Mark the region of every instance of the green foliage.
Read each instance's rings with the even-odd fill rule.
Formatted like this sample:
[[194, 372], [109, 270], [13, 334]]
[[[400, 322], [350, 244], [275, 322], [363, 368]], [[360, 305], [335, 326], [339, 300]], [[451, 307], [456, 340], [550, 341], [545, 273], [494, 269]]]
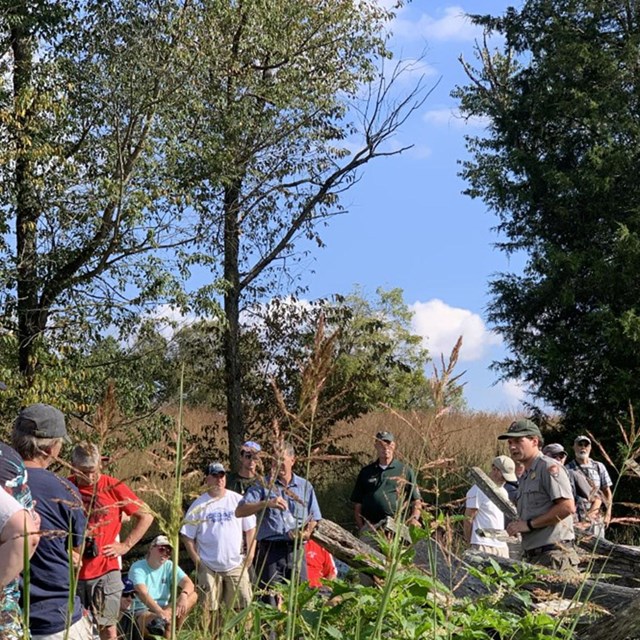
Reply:
[[[546, 614], [527, 611], [520, 615], [501, 608], [494, 600], [479, 600], [475, 602], [451, 599], [448, 605], [434, 598], [434, 592], [446, 595], [448, 591], [424, 573], [408, 570], [396, 574], [385, 599], [386, 589], [354, 585], [338, 580], [332, 583], [331, 604], [316, 594], [306, 584], [296, 588], [296, 617], [294, 623], [295, 637], [314, 638], [320, 640], [331, 640], [339, 638], [354, 640], [385, 638], [396, 640], [456, 639], [460, 640], [491, 639], [538, 640], [544, 638], [569, 638], [570, 634], [565, 627]], [[254, 602], [254, 615], [264, 627], [277, 631], [283, 628], [292, 613], [285, 608], [279, 612]], [[503, 592], [499, 577], [485, 577], [498, 592]], [[289, 588], [285, 586], [283, 596], [286, 603]]]
[[85, 341], [116, 321], [124, 325], [138, 318], [141, 303], [175, 291], [167, 252], [185, 240], [181, 223], [182, 203], [163, 170], [169, 132], [162, 124], [163, 109], [177, 109], [175, 85], [181, 80], [185, 54], [181, 2], [84, 1], [78, 2], [43, 3], [1, 2], [0, 25], [3, 45], [0, 66], [0, 186], [0, 327], [18, 337], [19, 369], [30, 384], [43, 364], [36, 354], [41, 345], [72, 343], [80, 335]]
[[598, 435], [616, 432], [615, 421], [640, 399], [636, 382], [640, 371], [640, 351], [638, 347], [638, 300], [635, 291], [640, 271], [640, 187], [636, 178], [639, 156], [640, 122], [638, 118], [640, 75], [636, 53], [640, 38], [640, 15], [636, 3], [590, 0], [529, 0], [518, 11], [512, 8], [502, 17], [475, 16], [475, 21], [505, 38], [500, 51], [479, 50], [480, 70], [466, 66], [471, 82], [457, 91], [464, 115], [489, 119], [488, 135], [467, 139], [472, 158], [463, 164], [462, 174], [469, 183], [468, 195], [481, 198], [498, 215], [499, 247], [507, 253], [527, 256], [523, 274], [501, 273], [491, 284], [490, 320], [495, 324], [513, 354], [497, 365], [504, 378], [519, 378], [530, 384], [537, 396], [563, 413], [569, 425], [589, 426]]
[[[343, 419], [352, 419], [368, 411], [379, 409], [383, 404], [399, 410], [424, 408], [432, 405], [430, 387], [425, 375], [425, 367], [429, 359], [427, 351], [421, 346], [421, 338], [412, 333], [410, 325], [411, 314], [402, 298], [402, 291], [398, 289], [387, 291], [378, 288], [376, 300], [370, 301], [358, 290], [346, 297], [336, 297], [333, 301], [321, 300], [311, 304], [298, 303], [294, 300], [274, 300], [264, 307], [261, 317], [264, 328], [264, 352], [270, 359], [264, 368], [272, 373], [280, 390], [289, 406], [299, 406], [302, 388], [302, 363], [306, 362], [313, 350], [316, 331], [321, 318], [327, 333], [333, 335], [332, 348], [333, 363], [321, 390], [317, 416], [319, 422], [329, 425]], [[262, 410], [268, 415], [269, 408], [265, 406]]]

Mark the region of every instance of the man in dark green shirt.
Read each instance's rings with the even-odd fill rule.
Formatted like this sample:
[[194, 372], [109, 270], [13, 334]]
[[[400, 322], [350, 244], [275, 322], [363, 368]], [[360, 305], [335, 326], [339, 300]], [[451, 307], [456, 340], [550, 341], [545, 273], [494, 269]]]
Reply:
[[367, 526], [374, 527], [388, 516], [395, 518], [406, 518], [407, 524], [420, 526], [421, 500], [415, 472], [412, 468], [399, 461], [394, 459], [396, 444], [394, 435], [386, 430], [376, 434], [375, 446], [378, 457], [376, 461], [366, 466], [360, 471], [351, 497], [354, 507], [356, 523], [360, 531]]

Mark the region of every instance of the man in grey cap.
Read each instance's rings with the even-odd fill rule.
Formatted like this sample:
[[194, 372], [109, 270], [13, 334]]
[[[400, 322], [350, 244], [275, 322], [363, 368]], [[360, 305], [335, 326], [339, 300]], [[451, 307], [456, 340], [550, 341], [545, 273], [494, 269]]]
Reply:
[[518, 518], [507, 526], [507, 532], [511, 535], [521, 534], [525, 559], [530, 562], [561, 571], [566, 575], [577, 575], [578, 557], [574, 549], [574, 539], [573, 516], [575, 505], [568, 474], [560, 462], [542, 455], [543, 438], [539, 428], [531, 420], [522, 419], [513, 422], [506, 433], [501, 434], [498, 439], [507, 440], [511, 459], [524, 465], [525, 471], [520, 479], [517, 504]]
[[351, 497], [354, 508], [355, 521], [360, 531], [375, 527], [387, 517], [406, 519], [407, 524], [420, 526], [420, 517], [422, 505], [415, 472], [411, 467], [395, 459], [396, 444], [394, 435], [387, 431], [379, 431], [375, 437], [375, 445], [377, 460], [362, 468], [357, 478]]
[[71, 591], [69, 546], [73, 549], [74, 558], [79, 558], [86, 526], [86, 522], [81, 499], [76, 488], [68, 481], [47, 470], [51, 463], [58, 458], [64, 441], [68, 439], [64, 416], [58, 409], [46, 404], [34, 404], [21, 410], [13, 426], [11, 437], [13, 446], [22, 457], [28, 472], [28, 484], [35, 504], [35, 508], [41, 519], [41, 540], [30, 562], [30, 606], [29, 627], [32, 640], [51, 640], [60, 638], [63, 632], [68, 640], [84, 640], [92, 637], [91, 625], [84, 613], [79, 597]]
[[591, 439], [584, 435], [579, 435], [574, 442], [575, 459], [567, 465], [567, 469], [573, 472], [576, 478], [581, 477], [588, 483], [588, 491], [586, 495], [579, 496], [576, 503], [578, 520], [589, 532], [598, 537], [604, 539], [606, 529], [610, 523], [612, 512], [612, 482], [608, 471], [603, 463], [590, 459]]

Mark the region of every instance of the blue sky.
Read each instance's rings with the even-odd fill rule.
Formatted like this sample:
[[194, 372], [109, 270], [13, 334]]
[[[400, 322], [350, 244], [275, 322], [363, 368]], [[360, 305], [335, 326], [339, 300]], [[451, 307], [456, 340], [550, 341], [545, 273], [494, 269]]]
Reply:
[[[465, 184], [458, 176], [459, 161], [466, 156], [464, 135], [482, 133], [482, 122], [465, 123], [458, 115], [456, 102], [450, 95], [455, 86], [467, 83], [458, 57], [473, 61], [474, 44], [482, 38], [482, 32], [471, 24], [466, 13], [502, 14], [510, 3], [506, 0], [472, 0], [451, 4], [420, 0], [414, 0], [398, 11], [391, 27], [393, 34], [390, 45], [397, 59], [420, 60], [412, 73], [414, 80], [421, 72], [428, 87], [434, 87], [425, 104], [404, 124], [393, 141], [394, 149], [412, 144], [413, 148], [401, 155], [379, 159], [366, 166], [358, 183], [341, 198], [349, 213], [332, 218], [321, 234], [326, 246], [315, 250], [299, 275], [310, 299], [350, 293], [356, 287], [373, 297], [377, 288], [402, 288], [405, 301], [413, 311], [413, 330], [422, 337], [437, 364], [443, 352], [447, 357], [460, 334], [464, 339], [457, 372], [465, 371], [465, 395], [470, 409], [505, 412], [519, 411], [526, 392], [518, 381], [498, 382], [489, 367], [492, 361], [501, 359], [506, 352], [501, 339], [485, 322], [489, 279], [498, 272], [520, 268], [492, 246], [498, 237], [491, 229], [497, 220], [481, 201], [473, 201], [462, 194]], [[190, 320], [164, 308], [156, 315], [184, 323]], [[375, 0], [390, 8], [397, 0]]]
[[456, 101], [449, 95], [455, 86], [466, 82], [458, 57], [462, 54], [468, 61], [473, 59], [473, 45], [482, 34], [465, 17], [465, 13], [502, 13], [511, 2], [487, 0], [451, 4], [415, 0], [399, 11], [393, 26], [392, 49], [403, 58], [416, 58], [424, 52], [422, 64], [428, 85], [437, 85], [424, 105], [398, 133], [397, 144], [415, 144], [414, 148], [400, 156], [379, 160], [367, 166], [359, 182], [344, 198], [350, 212], [333, 220], [323, 234], [327, 247], [314, 253], [313, 273], [305, 276], [311, 298], [351, 291], [357, 284], [373, 295], [377, 287], [404, 289], [405, 300], [414, 312], [414, 327], [436, 358], [449, 352], [459, 334], [465, 336], [459, 369], [466, 370], [466, 398], [471, 409], [518, 411], [524, 391], [516, 381], [496, 384], [496, 374], [488, 369], [490, 362], [504, 356], [502, 341], [486, 324], [485, 311], [489, 300], [487, 284], [493, 273], [518, 268], [492, 246], [498, 238], [491, 228], [497, 220], [481, 201], [473, 201], [461, 193], [465, 186], [458, 174], [458, 161], [466, 155], [463, 135], [482, 131], [481, 123], [464, 124], [456, 115]]

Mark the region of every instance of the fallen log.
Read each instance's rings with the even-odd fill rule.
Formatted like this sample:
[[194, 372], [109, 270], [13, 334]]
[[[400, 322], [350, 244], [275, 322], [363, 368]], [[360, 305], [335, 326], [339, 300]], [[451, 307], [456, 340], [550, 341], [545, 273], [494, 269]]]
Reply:
[[577, 542], [581, 550], [581, 564], [587, 567], [590, 573], [603, 575], [603, 579], [610, 583], [636, 588], [640, 587], [640, 548], [617, 544], [604, 540], [578, 533]]
[[[565, 580], [560, 578], [551, 570], [542, 568], [535, 565], [527, 565], [537, 573], [533, 582], [519, 585], [522, 589], [532, 592], [540, 589], [557, 594], [563, 598], [595, 604], [611, 612], [621, 606], [625, 607], [640, 598], [640, 590], [633, 588], [606, 583], [601, 580], [594, 580], [587, 578], [578, 578], [574, 580]], [[478, 568], [485, 569], [491, 566], [491, 561], [495, 562], [505, 571], [516, 572], [519, 566], [528, 564], [472, 551], [467, 551], [462, 559], [470, 565]]]
[[[462, 559], [450, 552], [433, 540], [422, 540], [414, 545], [414, 567], [434, 577], [457, 598], [469, 598], [474, 599], [492, 594], [492, 590], [481, 580], [470, 572], [470, 567], [487, 570], [493, 560], [503, 571], [517, 573], [522, 562], [468, 550]], [[523, 584], [519, 587], [535, 595], [542, 591], [555, 594], [563, 598], [592, 603], [608, 611], [612, 611], [634, 605], [640, 599], [640, 589], [606, 583], [602, 580], [578, 579], [572, 582], [560, 578], [552, 571], [529, 565], [535, 572], [535, 579], [528, 584]], [[335, 523], [327, 520], [321, 520], [311, 536], [336, 557], [354, 568], [383, 576], [386, 563], [383, 555]], [[520, 606], [516, 600], [508, 596], [500, 604], [512, 611]]]
[[312, 538], [330, 552], [333, 556], [357, 570], [367, 570], [379, 575], [383, 573], [386, 562], [384, 555], [337, 524], [327, 519], [321, 519], [313, 530]]

